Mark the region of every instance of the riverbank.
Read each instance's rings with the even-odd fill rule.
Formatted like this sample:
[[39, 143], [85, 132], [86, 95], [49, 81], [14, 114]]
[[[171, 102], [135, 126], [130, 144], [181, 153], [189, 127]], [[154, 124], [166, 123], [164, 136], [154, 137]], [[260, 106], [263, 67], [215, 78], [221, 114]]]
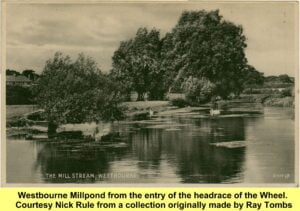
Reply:
[[[44, 119], [36, 118], [32, 119], [33, 115], [39, 117], [41, 110], [35, 105], [7, 105], [6, 108], [7, 119], [6, 117], [7, 136], [10, 136], [20, 134], [27, 135], [38, 134], [47, 132], [47, 123]], [[156, 113], [167, 110], [173, 109], [177, 107], [170, 106], [169, 101], [141, 101], [139, 102], [125, 102], [121, 104], [127, 108], [125, 114], [127, 119], [145, 119], [149, 118], [149, 109]], [[84, 130], [84, 132], [90, 129], [90, 124], [87, 125], [83, 123], [81, 124], [76, 124], [80, 126], [78, 127], [75, 125], [69, 124], [66, 129], [64, 124], [59, 128], [63, 131], [72, 131], [76, 130], [79, 131]], [[90, 132], [87, 134], [91, 136]]]
[[[294, 97], [279, 97], [274, 95], [252, 94], [250, 95], [241, 95], [241, 98], [236, 100], [231, 100], [223, 101], [227, 104], [238, 103], [240, 102], [245, 103], [260, 103], [264, 106], [277, 107], [294, 107]], [[172, 110], [178, 107], [172, 105], [172, 101], [138, 101], [134, 102], [125, 102], [121, 104], [127, 107], [126, 116], [131, 117], [137, 115], [147, 114], [150, 109], [155, 113], [168, 110]], [[17, 119], [27, 114], [38, 110], [38, 107], [35, 105], [6, 105], [6, 117], [8, 121]], [[199, 106], [202, 107], [202, 106], [206, 107], [209, 105], [207, 104]]]
[[127, 118], [134, 119], [145, 119], [149, 118], [150, 112], [156, 113], [168, 110], [171, 110], [178, 107], [176, 107], [172, 106], [169, 101], [137, 101], [133, 102], [125, 102], [121, 104], [127, 108], [127, 109], [125, 114]]
[[290, 97], [285, 97], [283, 98], [268, 98], [262, 103], [266, 106], [279, 107], [293, 107], [294, 105], [294, 98]]
[[[170, 101], [143, 101], [141, 102], [126, 102], [122, 105], [127, 107], [126, 112], [126, 119], [123, 121], [134, 121], [138, 122], [143, 121], [157, 121], [154, 119], [168, 118], [172, 117], [187, 118], [210, 119], [210, 104], [204, 104], [200, 106], [190, 106], [180, 107], [172, 105]], [[26, 138], [31, 140], [36, 139], [47, 139], [47, 120], [39, 118], [39, 117], [43, 111], [39, 109], [39, 112], [33, 112], [25, 113], [20, 116], [14, 116], [10, 115], [6, 122], [7, 130], [7, 136], [24, 135]], [[108, 127], [99, 127], [100, 123], [96, 124], [89, 123], [60, 125], [57, 131], [61, 137], [77, 138], [87, 137], [90, 139], [96, 138], [99, 140], [110, 132], [111, 122], [103, 122], [103, 125]], [[237, 100], [218, 101], [220, 108], [221, 114], [216, 117], [218, 118], [247, 117], [261, 115], [264, 113], [264, 107], [262, 103], [245, 102], [241, 99], [235, 99]], [[28, 106], [22, 106], [18, 109], [14, 106], [11, 110], [19, 110], [19, 113], [28, 111]], [[7, 110], [9, 110], [11, 106], [7, 106]], [[95, 135], [95, 131], [97, 131], [97, 136]]]
[[267, 107], [294, 107], [294, 97], [290, 96], [283, 97], [279, 95], [261, 94], [252, 94], [250, 95], [243, 95], [241, 96], [241, 100], [250, 102], [259, 103]]
[[[159, 110], [162, 108], [170, 106], [170, 102], [168, 101], [137, 101], [135, 102], [125, 102], [121, 104], [126, 107], [127, 107], [129, 113], [132, 112], [137, 111], [141, 111], [146, 110], [151, 108], [153, 110]], [[24, 116], [26, 114], [39, 110], [39, 108], [35, 105], [7, 105], [6, 108], [6, 117], [7, 119], [11, 119]]]

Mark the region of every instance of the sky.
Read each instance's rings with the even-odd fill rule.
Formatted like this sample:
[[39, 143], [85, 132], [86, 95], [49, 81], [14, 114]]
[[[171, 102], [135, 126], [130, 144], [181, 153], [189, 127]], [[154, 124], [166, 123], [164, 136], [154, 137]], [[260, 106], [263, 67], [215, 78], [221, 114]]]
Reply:
[[47, 59], [52, 58], [55, 52], [59, 51], [69, 55], [75, 59], [80, 52], [93, 58], [103, 72], [108, 72], [111, 68], [113, 52], [118, 48], [120, 41], [132, 38], [139, 27], [155, 28], [160, 30], [162, 36], [173, 28], [184, 10], [199, 10], [204, 9], [209, 11], [219, 9], [224, 19], [243, 26], [247, 42], [246, 54], [249, 64], [253, 65], [256, 69], [268, 75], [288, 74], [295, 77], [298, 68], [298, 63], [297, 4], [290, 2], [261, 2], [257, 3], [240, 2], [222, 3], [112, 3], [90, 4], [19, 4], [15, 3], [7, 4], [6, 23], [6, 67], [20, 71], [27, 69], [33, 69], [40, 74]]

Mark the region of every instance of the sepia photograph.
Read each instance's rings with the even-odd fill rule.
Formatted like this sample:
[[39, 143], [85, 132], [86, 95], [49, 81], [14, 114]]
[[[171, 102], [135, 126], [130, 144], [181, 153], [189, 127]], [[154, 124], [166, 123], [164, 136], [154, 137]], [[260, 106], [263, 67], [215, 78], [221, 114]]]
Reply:
[[2, 163], [4, 167], [4, 184], [10, 185], [25, 184], [175, 184], [224, 185], [228, 184], [273, 185], [293, 186], [297, 184], [298, 160], [297, 102], [299, 62], [298, 41], [298, 4], [294, 2], [214, 2], [138, 2], [69, 3], [6, 3], [2, 9], [5, 14], [3, 47], [5, 65], [2, 71], [3, 94], [2, 117], [5, 133], [2, 133]]

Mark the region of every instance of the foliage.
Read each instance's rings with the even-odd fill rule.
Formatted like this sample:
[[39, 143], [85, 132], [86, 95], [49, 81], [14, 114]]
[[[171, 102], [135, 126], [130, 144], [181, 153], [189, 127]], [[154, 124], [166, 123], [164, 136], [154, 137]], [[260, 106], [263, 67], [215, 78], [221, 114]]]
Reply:
[[190, 102], [204, 103], [209, 101], [214, 94], [215, 92], [216, 86], [207, 79], [205, 78], [200, 78], [200, 79], [192, 77], [188, 77], [184, 82], [182, 86], [186, 96], [187, 100], [192, 101]]
[[22, 73], [19, 72], [15, 70], [10, 69], [6, 69], [6, 74], [7, 76], [11, 76], [13, 75], [18, 76], [22, 75], [28, 78], [29, 79], [34, 80], [38, 79], [39, 75], [33, 70], [29, 69], [23, 70]]
[[283, 75], [279, 75], [278, 78], [280, 82], [285, 83], [293, 83], [293, 79], [286, 74], [281, 74]]
[[293, 88], [286, 88], [281, 91], [281, 95], [284, 97], [289, 97], [293, 96], [294, 92], [293, 94]]
[[285, 88], [294, 87], [294, 84], [292, 83], [287, 83], [275, 82], [277, 83], [271, 82], [264, 82], [264, 87], [267, 88]]
[[22, 75], [23, 75], [31, 80], [35, 81], [36, 80], [40, 77], [39, 76], [36, 72], [35, 74], [35, 71], [30, 69], [27, 69], [22, 71]]
[[216, 94], [226, 98], [231, 93], [239, 93], [242, 88], [242, 83], [240, 79], [243, 73], [243, 70], [247, 62], [244, 51], [246, 45], [242, 27], [227, 21], [223, 20], [218, 11], [207, 12], [201, 9], [201, 11], [183, 12], [177, 24], [169, 34], [168, 32], [163, 40], [161, 69], [165, 72], [167, 85], [171, 89], [173, 84], [181, 78], [188, 78], [191, 76], [195, 78], [206, 78], [216, 85]]
[[12, 127], [26, 127], [24, 126], [29, 125], [29, 122], [24, 118], [15, 118], [7, 120], [6, 125], [7, 128]]
[[123, 82], [125, 88], [128, 92], [132, 91], [136, 91], [138, 94], [138, 100], [144, 100], [145, 93], [150, 92], [150, 96], [153, 98], [159, 98], [162, 90], [161, 81], [161, 73], [159, 68], [160, 48], [160, 44], [159, 31], [153, 29], [149, 31], [145, 28], [139, 28], [134, 38], [127, 41], [122, 41], [118, 49], [114, 53], [113, 58], [113, 68], [111, 73], [112, 77]]
[[63, 123], [76, 123], [106, 120], [113, 120], [122, 118], [123, 114], [122, 109], [119, 105], [121, 98], [120, 93], [113, 82], [108, 79], [108, 77], [101, 73], [94, 60], [81, 54], [78, 57], [74, 63], [69, 56], [63, 56], [62, 53], [56, 53], [53, 59], [47, 61], [37, 86], [36, 90], [38, 94], [37, 101], [45, 110], [48, 121], [53, 125]]
[[6, 88], [6, 104], [9, 105], [23, 105], [34, 104], [35, 102], [34, 98], [34, 94], [30, 87], [15, 86], [11, 85], [7, 85]]
[[263, 102], [272, 95], [269, 94], [256, 94], [244, 95], [243, 93], [242, 98], [243, 102], [259, 103], [263, 103]]
[[15, 76], [20, 75], [20, 72], [19, 72], [15, 70], [10, 69], [6, 69], [6, 75], [8, 76], [13, 75], [17, 75]]
[[260, 86], [262, 86], [264, 83], [264, 74], [256, 70], [253, 66], [249, 65], [245, 65], [244, 69], [243, 70], [243, 75], [241, 78], [243, 84], [243, 88], [254, 88]]
[[289, 76], [286, 74], [281, 74], [283, 75], [275, 76], [269, 76], [265, 77], [265, 82], [268, 83], [274, 84], [281, 83], [281, 84], [288, 83], [293, 84], [294, 82], [294, 78]]
[[180, 98], [176, 98], [171, 100], [171, 104], [172, 106], [176, 106], [180, 108], [191, 105], [184, 99]]
[[277, 93], [280, 92], [276, 90], [276, 91], [269, 88], [245, 88], [243, 91], [244, 94], [268, 94]]

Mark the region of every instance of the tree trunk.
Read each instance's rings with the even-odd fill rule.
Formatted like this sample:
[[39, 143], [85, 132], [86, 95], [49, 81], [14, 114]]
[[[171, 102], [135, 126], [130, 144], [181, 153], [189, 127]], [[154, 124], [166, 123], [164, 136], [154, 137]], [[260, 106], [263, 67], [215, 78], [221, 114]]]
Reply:
[[161, 91], [152, 91], [149, 93], [149, 97], [148, 100], [163, 100], [165, 96], [165, 92]]
[[137, 101], [144, 101], [144, 93], [138, 93], [138, 96]]
[[56, 131], [58, 127], [58, 124], [53, 121], [49, 121], [48, 124], [48, 138], [52, 138], [56, 136]]

